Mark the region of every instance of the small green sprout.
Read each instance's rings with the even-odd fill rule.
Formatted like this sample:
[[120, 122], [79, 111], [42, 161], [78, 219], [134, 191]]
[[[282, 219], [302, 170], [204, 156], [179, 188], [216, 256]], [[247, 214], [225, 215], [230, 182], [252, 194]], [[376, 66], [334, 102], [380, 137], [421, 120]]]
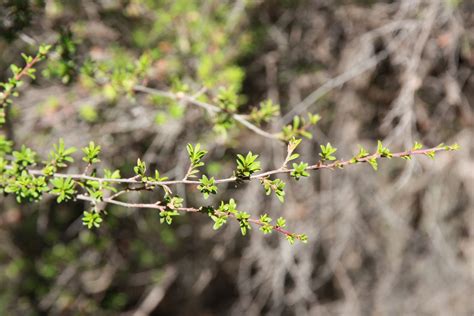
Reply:
[[145, 162], [141, 161], [140, 157], [139, 159], [138, 157], [137, 162], [133, 169], [135, 174], [140, 177], [144, 180], [146, 180], [145, 174], [147, 169], [146, 164]]
[[250, 118], [258, 124], [260, 124], [263, 122], [268, 122], [274, 117], [279, 115], [280, 113], [280, 107], [278, 104], [274, 104], [270, 99], [259, 104], [259, 108], [253, 108], [251, 113], [250, 114]]
[[23, 144], [20, 151], [13, 151], [13, 156], [15, 159], [14, 163], [21, 169], [23, 169], [31, 165], [34, 165], [36, 161], [36, 153], [29, 148], [28, 148], [24, 145]]
[[245, 236], [247, 233], [251, 228], [251, 227], [248, 220], [250, 218], [250, 214], [249, 214], [246, 212], [240, 211], [236, 213], [236, 218], [239, 222], [241, 230], [242, 235]]
[[95, 145], [95, 143], [91, 141], [87, 147], [82, 148], [82, 152], [83, 151], [85, 155], [82, 160], [90, 164], [97, 163], [101, 161], [98, 157], [101, 151], [101, 146], [97, 145]]
[[260, 162], [256, 160], [258, 157], [258, 155], [254, 155], [250, 151], [245, 157], [242, 155], [238, 154], [237, 157], [237, 166], [236, 177], [242, 179], [249, 179], [252, 174], [262, 169], [260, 167]]
[[286, 184], [280, 179], [271, 180], [266, 178], [261, 181], [264, 187], [267, 196], [271, 194], [271, 192], [274, 192], [277, 197], [280, 201], [282, 203], [284, 202], [285, 194], [284, 189]]
[[51, 189], [50, 193], [57, 195], [58, 195], [57, 200], [58, 203], [61, 203], [63, 201], [67, 201], [73, 198], [73, 197], [76, 192], [75, 188], [74, 190], [75, 182], [69, 177], [67, 178], [55, 178], [50, 180], [50, 182], [53, 186], [53, 189]]
[[319, 155], [322, 159], [323, 161], [327, 160], [328, 161], [332, 161], [336, 160], [336, 157], [331, 154], [334, 154], [337, 150], [337, 148], [333, 148], [331, 144], [329, 143], [328, 142], [326, 146], [320, 144], [321, 152]]
[[295, 180], [299, 180], [302, 177], [309, 177], [309, 173], [305, 170], [308, 168], [308, 163], [306, 163], [300, 162], [299, 164], [293, 163], [293, 169], [294, 169], [290, 174]]
[[171, 225], [173, 220], [173, 217], [179, 216], [179, 212], [175, 210], [163, 210], [159, 212], [160, 218], [160, 223], [165, 223], [166, 221], [166, 224]]
[[103, 220], [100, 215], [99, 213], [94, 210], [93, 210], [89, 212], [85, 211], [83, 213], [82, 221], [84, 226], [87, 226], [88, 229], [92, 229], [94, 227], [99, 228]]
[[383, 146], [382, 142], [379, 139], [377, 149], [377, 153], [380, 154], [381, 157], [389, 158], [389, 160], [393, 156], [391, 152], [388, 148]]
[[366, 161], [371, 165], [375, 172], [376, 171], [378, 170], [378, 163], [376, 158], [374, 157], [375, 158], [371, 158]]
[[217, 192], [217, 186], [215, 185], [215, 181], [214, 177], [209, 178], [205, 175], [202, 175], [202, 177], [200, 180], [200, 184], [198, 185], [198, 189], [199, 189], [201, 193], [203, 193], [205, 199], [209, 198], [209, 194], [216, 194]]
[[268, 234], [273, 232], [273, 227], [271, 224], [272, 219], [266, 214], [262, 214], [259, 219], [262, 225], [260, 226], [259, 230], [263, 232], [264, 234]]
[[279, 217], [276, 222], [276, 226], [280, 228], [285, 228], [286, 226], [286, 221], [283, 217]]
[[191, 177], [195, 177], [195, 174], [199, 172], [197, 169], [198, 168], [204, 165], [205, 164], [201, 160], [207, 152], [206, 150], [201, 150], [201, 146], [199, 143], [194, 146], [192, 144], [188, 144], [187, 147], [188, 156], [190, 160], [191, 164], [187, 173], [186, 178]]

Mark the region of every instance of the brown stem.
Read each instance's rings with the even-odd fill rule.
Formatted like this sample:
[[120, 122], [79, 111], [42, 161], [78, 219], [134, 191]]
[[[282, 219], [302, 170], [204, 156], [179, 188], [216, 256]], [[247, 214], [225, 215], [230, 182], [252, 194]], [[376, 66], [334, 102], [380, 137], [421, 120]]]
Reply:
[[[17, 74], [15, 75], [14, 79], [15, 81], [19, 81], [23, 76], [27, 75], [28, 70], [32, 68], [41, 58], [42, 56], [38, 53], [31, 61], [31, 62], [26, 64], [22, 70]], [[6, 102], [11, 95], [13, 91], [13, 89], [9, 89], [11, 90], [4, 92], [1, 98], [0, 99], [0, 107], [4, 107], [6, 103]]]
[[[157, 204], [141, 203], [131, 203], [118, 201], [111, 198], [105, 198], [100, 201], [98, 201], [91, 197], [86, 195], [77, 195], [75, 199], [80, 200], [87, 201], [92, 203], [96, 203], [100, 202], [117, 205], [124, 207], [131, 208], [156, 209], [161, 211], [166, 210], [166, 206]], [[180, 208], [173, 209], [180, 212], [191, 213], [199, 213], [201, 209], [190, 207], [180, 207]], [[278, 226], [271, 225], [272, 229], [277, 232], [283, 234], [287, 236], [291, 236], [295, 235], [295, 234]], [[264, 226], [264, 223], [257, 219], [249, 218], [248, 222], [258, 226]], [[214, 212], [218, 215], [225, 215], [237, 220], [235, 214], [216, 211]]]
[[[101, 182], [128, 184], [147, 184], [155, 186], [186, 184], [198, 185], [201, 182], [197, 180], [178, 180], [156, 181], [147, 181], [145, 182], [135, 178], [126, 178], [114, 179], [89, 176], [82, 174], [68, 174], [56, 173], [52, 176], [63, 178], [70, 178], [76, 180], [89, 180]], [[309, 170], [332, 169], [349, 165], [354, 164], [351, 160], [338, 160], [331, 163], [324, 163], [320, 161], [317, 163], [309, 166], [304, 170]], [[417, 155], [425, 155], [431, 152], [447, 151], [447, 149], [443, 147], [435, 147], [433, 148], [414, 150], [410, 150], [394, 153], [393, 152], [392, 157], [399, 157]], [[293, 172], [295, 168], [280, 168], [273, 170], [267, 171], [256, 174], [250, 176], [250, 180], [266, 178], [266, 177], [277, 174], [287, 174]], [[375, 158], [386, 158], [378, 153], [373, 154], [362, 158], [356, 158], [357, 163], [366, 162]], [[239, 181], [237, 177], [232, 176], [227, 178], [220, 179], [216, 179], [214, 183], [219, 184]], [[28, 170], [29, 173], [33, 175], [43, 175], [43, 170]], [[11, 169], [12, 165], [5, 168]]]

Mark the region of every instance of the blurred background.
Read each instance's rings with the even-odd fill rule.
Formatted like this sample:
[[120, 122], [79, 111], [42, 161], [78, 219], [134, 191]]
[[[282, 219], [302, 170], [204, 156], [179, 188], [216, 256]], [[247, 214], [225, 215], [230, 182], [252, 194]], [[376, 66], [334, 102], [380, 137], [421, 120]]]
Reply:
[[[438, 154], [435, 160], [419, 156], [410, 161], [384, 160], [376, 173], [366, 164], [340, 170], [313, 172], [309, 178], [287, 182], [285, 204], [281, 204], [274, 196], [266, 196], [260, 184], [223, 187], [210, 204], [234, 197], [240, 208], [256, 216], [267, 211], [272, 218], [285, 217], [291, 230], [308, 234], [309, 243], [290, 246], [282, 236], [266, 236], [254, 230], [244, 238], [235, 222], [216, 232], [207, 216], [187, 214], [169, 226], [160, 224], [157, 211], [110, 206], [101, 229], [89, 230], [82, 226], [81, 216], [90, 206], [79, 201], [57, 204], [51, 196], [36, 204], [17, 204], [13, 197], [0, 197], [0, 315], [437, 315], [474, 315], [474, 113], [474, 2], [467, 0], [312, 0], [228, 0], [96, 0], [74, 1], [40, 0], [4, 0], [0, 2], [0, 82], [8, 79], [10, 63], [21, 64], [21, 52], [35, 53], [39, 43], [55, 44], [48, 60], [40, 64], [38, 79], [22, 87], [22, 93], [11, 109], [11, 121], [7, 131], [17, 146], [28, 144], [45, 158], [54, 143], [62, 136], [68, 146], [84, 147], [91, 139], [103, 147], [100, 167], [119, 170], [128, 177], [138, 157], [171, 178], [181, 178], [188, 168], [185, 144], [200, 142], [208, 151], [206, 173], [223, 178], [233, 171], [235, 154], [250, 150], [260, 154], [263, 169], [278, 168], [286, 155], [285, 146], [239, 127], [222, 134], [203, 110], [143, 94], [127, 95], [112, 84], [98, 84], [91, 80], [90, 64], [99, 65], [92, 76], [119, 78], [145, 53], [152, 59], [145, 84], [166, 90], [177, 85], [193, 94], [206, 87], [210, 95], [221, 87], [235, 86], [240, 96], [240, 113], [249, 113], [260, 102], [268, 98], [281, 105], [281, 116], [262, 128], [276, 133], [297, 114], [319, 113], [323, 119], [312, 131], [314, 138], [303, 141], [300, 151], [304, 161], [316, 162], [320, 144], [329, 142], [338, 148], [338, 157], [348, 158], [358, 150], [357, 143], [373, 151], [379, 138], [394, 151], [401, 151], [419, 141], [428, 146], [459, 142], [461, 151]], [[199, 206], [204, 202], [195, 187], [176, 187], [188, 206]], [[130, 193], [126, 198], [131, 201], [150, 201], [149, 193]], [[83, 168], [78, 154], [72, 174]]]

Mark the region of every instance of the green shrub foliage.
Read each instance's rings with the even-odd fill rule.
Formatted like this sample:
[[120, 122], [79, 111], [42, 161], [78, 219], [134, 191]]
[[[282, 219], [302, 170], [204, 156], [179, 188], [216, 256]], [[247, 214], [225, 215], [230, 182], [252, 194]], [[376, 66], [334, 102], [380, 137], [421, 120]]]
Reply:
[[[183, 197], [179, 196], [174, 187], [179, 184], [194, 186], [205, 200], [218, 193], [221, 185], [231, 183], [242, 185], [252, 181], [260, 182], [266, 195], [273, 195], [283, 204], [285, 199], [285, 183], [280, 176], [287, 173], [293, 181], [308, 177], [311, 173], [323, 169], [336, 170], [350, 165], [367, 164], [377, 171], [380, 159], [401, 158], [409, 161], [414, 155], [425, 155], [434, 159], [436, 152], [458, 150], [458, 145], [442, 145], [432, 148], [425, 148], [417, 141], [411, 149], [394, 153], [379, 140], [373, 154], [361, 146], [358, 153], [348, 159], [337, 158], [337, 149], [330, 143], [320, 145], [321, 150], [316, 161], [297, 161], [301, 157], [296, 151], [303, 138], [312, 139], [311, 127], [317, 124], [322, 119], [319, 115], [309, 113], [305, 116], [295, 116], [291, 124], [284, 126], [279, 133], [266, 132], [262, 127], [280, 114], [280, 107], [269, 100], [264, 100], [247, 115], [240, 112], [241, 98], [238, 93], [239, 70], [232, 68], [222, 70], [217, 78], [211, 75], [214, 68], [219, 66], [221, 55], [206, 57], [199, 47], [193, 47], [201, 60], [197, 72], [198, 77], [209, 87], [228, 84], [219, 88], [215, 97], [194, 91], [182, 81], [174, 78], [169, 90], [158, 90], [142, 84], [146, 78], [149, 67], [156, 57], [152, 52], [143, 53], [136, 61], [119, 67], [108, 61], [101, 63], [86, 61], [77, 74], [73, 63], [68, 63], [62, 68], [60, 60], [55, 60], [43, 73], [49, 77], [60, 77], [64, 83], [68, 83], [73, 75], [79, 75], [84, 83], [102, 91], [111, 100], [123, 97], [133, 98], [138, 93], [145, 93], [158, 102], [166, 102], [179, 115], [181, 105], [198, 106], [211, 114], [214, 132], [227, 134], [233, 129], [241, 127], [285, 146], [287, 152], [279, 169], [263, 170], [261, 161], [266, 158], [250, 152], [236, 154], [234, 172], [226, 178], [216, 178], [204, 173], [207, 151], [198, 144], [188, 144], [185, 149], [189, 159], [189, 167], [182, 179], [172, 179], [162, 176], [158, 170], [149, 170], [146, 162], [138, 158], [131, 171], [133, 178], [123, 178], [118, 170], [99, 169], [101, 147], [92, 140], [80, 152], [73, 147], [68, 147], [61, 138], [53, 146], [48, 157], [38, 157], [34, 150], [22, 144], [15, 144], [4, 135], [0, 135], [0, 191], [7, 195], [13, 195], [18, 203], [38, 202], [46, 195], [53, 195], [58, 203], [81, 200], [90, 203], [90, 209], [84, 210], [82, 222], [89, 229], [97, 229], [104, 224], [106, 212], [103, 206], [113, 204], [128, 208], [145, 208], [156, 209], [161, 223], [171, 225], [176, 218], [184, 213], [206, 213], [212, 221], [215, 231], [232, 220], [239, 225], [242, 235], [246, 235], [255, 227], [264, 234], [281, 233], [292, 245], [295, 241], [306, 242], [308, 236], [288, 230], [286, 220], [280, 216], [276, 221], [264, 214], [254, 219], [249, 212], [240, 209], [234, 199], [222, 201], [216, 205], [185, 206]], [[0, 124], [5, 124], [7, 110], [19, 92], [19, 88], [27, 78], [35, 79], [37, 63], [45, 59], [51, 49], [51, 45], [42, 45], [35, 56], [22, 55], [24, 62], [21, 66], [11, 65], [12, 76], [5, 82], [0, 84]], [[134, 203], [118, 198], [129, 191], [153, 192], [156, 201], [152, 203]], [[56, 55], [69, 56], [75, 53], [75, 43], [64, 34], [55, 48]], [[74, 174], [68, 172], [70, 165], [76, 163], [84, 173]], [[217, 58], [216, 64], [209, 58]]]

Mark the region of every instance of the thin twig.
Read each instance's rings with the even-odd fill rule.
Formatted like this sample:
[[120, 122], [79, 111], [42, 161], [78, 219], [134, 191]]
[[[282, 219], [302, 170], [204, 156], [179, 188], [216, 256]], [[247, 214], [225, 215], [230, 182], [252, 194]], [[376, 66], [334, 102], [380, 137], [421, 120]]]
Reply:
[[[174, 93], [151, 88], [139, 85], [134, 87], [135, 92], [136, 91], [164, 97], [178, 101], [183, 101], [197, 106], [202, 108], [211, 113], [216, 113], [223, 112], [222, 109], [214, 105], [204, 102], [200, 101], [193, 97], [186, 95], [182, 92]], [[237, 114], [233, 113], [229, 113], [232, 117], [234, 119], [245, 127], [259, 135], [267, 138], [281, 141], [280, 137], [276, 134], [269, 133], [261, 129], [247, 120], [244, 115]]]
[[[167, 206], [154, 203], [131, 203], [119, 201], [108, 198], [104, 198], [103, 200], [99, 201], [89, 196], [80, 194], [75, 197], [77, 200], [81, 200], [86, 201], [93, 203], [98, 203], [100, 202], [109, 204], [113, 204], [128, 208], [147, 209], [156, 209], [162, 211], [166, 210]], [[184, 213], [199, 213], [203, 211], [198, 208], [188, 207], [180, 207], [172, 210]], [[270, 225], [274, 231], [289, 236], [291, 236], [295, 234], [276, 225]], [[214, 209], [214, 214], [220, 216], [227, 216], [235, 220], [238, 220], [235, 214], [227, 212], [222, 212]], [[249, 218], [248, 222], [258, 226], [265, 226], [265, 223], [257, 219]]]
[[[14, 76], [14, 81], [19, 81], [23, 76], [27, 75], [28, 71], [38, 62], [42, 59], [42, 55], [38, 54], [30, 61], [32, 62], [27, 63], [21, 71]], [[10, 89], [0, 94], [0, 107], [4, 107], [5, 106], [7, 101], [11, 95], [14, 90], [15, 89]]]
[[[189, 184], [196, 185], [200, 184], [200, 180], [177, 180], [155, 181], [142, 181], [136, 177], [128, 178], [121, 178], [117, 179], [88, 176], [81, 174], [71, 174], [55, 173], [51, 176], [62, 178], [70, 178], [74, 180], [86, 180], [111, 183], [132, 184], [146, 184], [150, 186], [165, 186], [181, 184]], [[385, 158], [380, 153], [374, 153], [374, 154], [352, 160], [337, 160], [331, 163], [324, 163], [320, 161], [318, 163], [308, 166], [305, 170], [309, 171], [311, 170], [330, 169], [341, 168], [352, 164], [366, 162], [372, 159]], [[432, 152], [448, 151], [448, 149], [441, 147], [434, 147], [432, 148], [414, 150], [410, 150], [394, 153], [392, 153], [392, 157], [401, 157], [415, 155], [426, 155]], [[252, 180], [262, 179], [272, 175], [281, 174], [287, 174], [296, 170], [293, 168], [286, 168], [282, 167], [277, 169], [262, 172], [250, 176], [249, 179]], [[216, 179], [214, 183], [218, 184], [235, 182], [239, 179], [234, 176], [226, 178]], [[33, 175], [44, 175], [43, 170], [28, 170], [29, 173]], [[11, 169], [13, 166], [6, 166], [6, 169]]]

